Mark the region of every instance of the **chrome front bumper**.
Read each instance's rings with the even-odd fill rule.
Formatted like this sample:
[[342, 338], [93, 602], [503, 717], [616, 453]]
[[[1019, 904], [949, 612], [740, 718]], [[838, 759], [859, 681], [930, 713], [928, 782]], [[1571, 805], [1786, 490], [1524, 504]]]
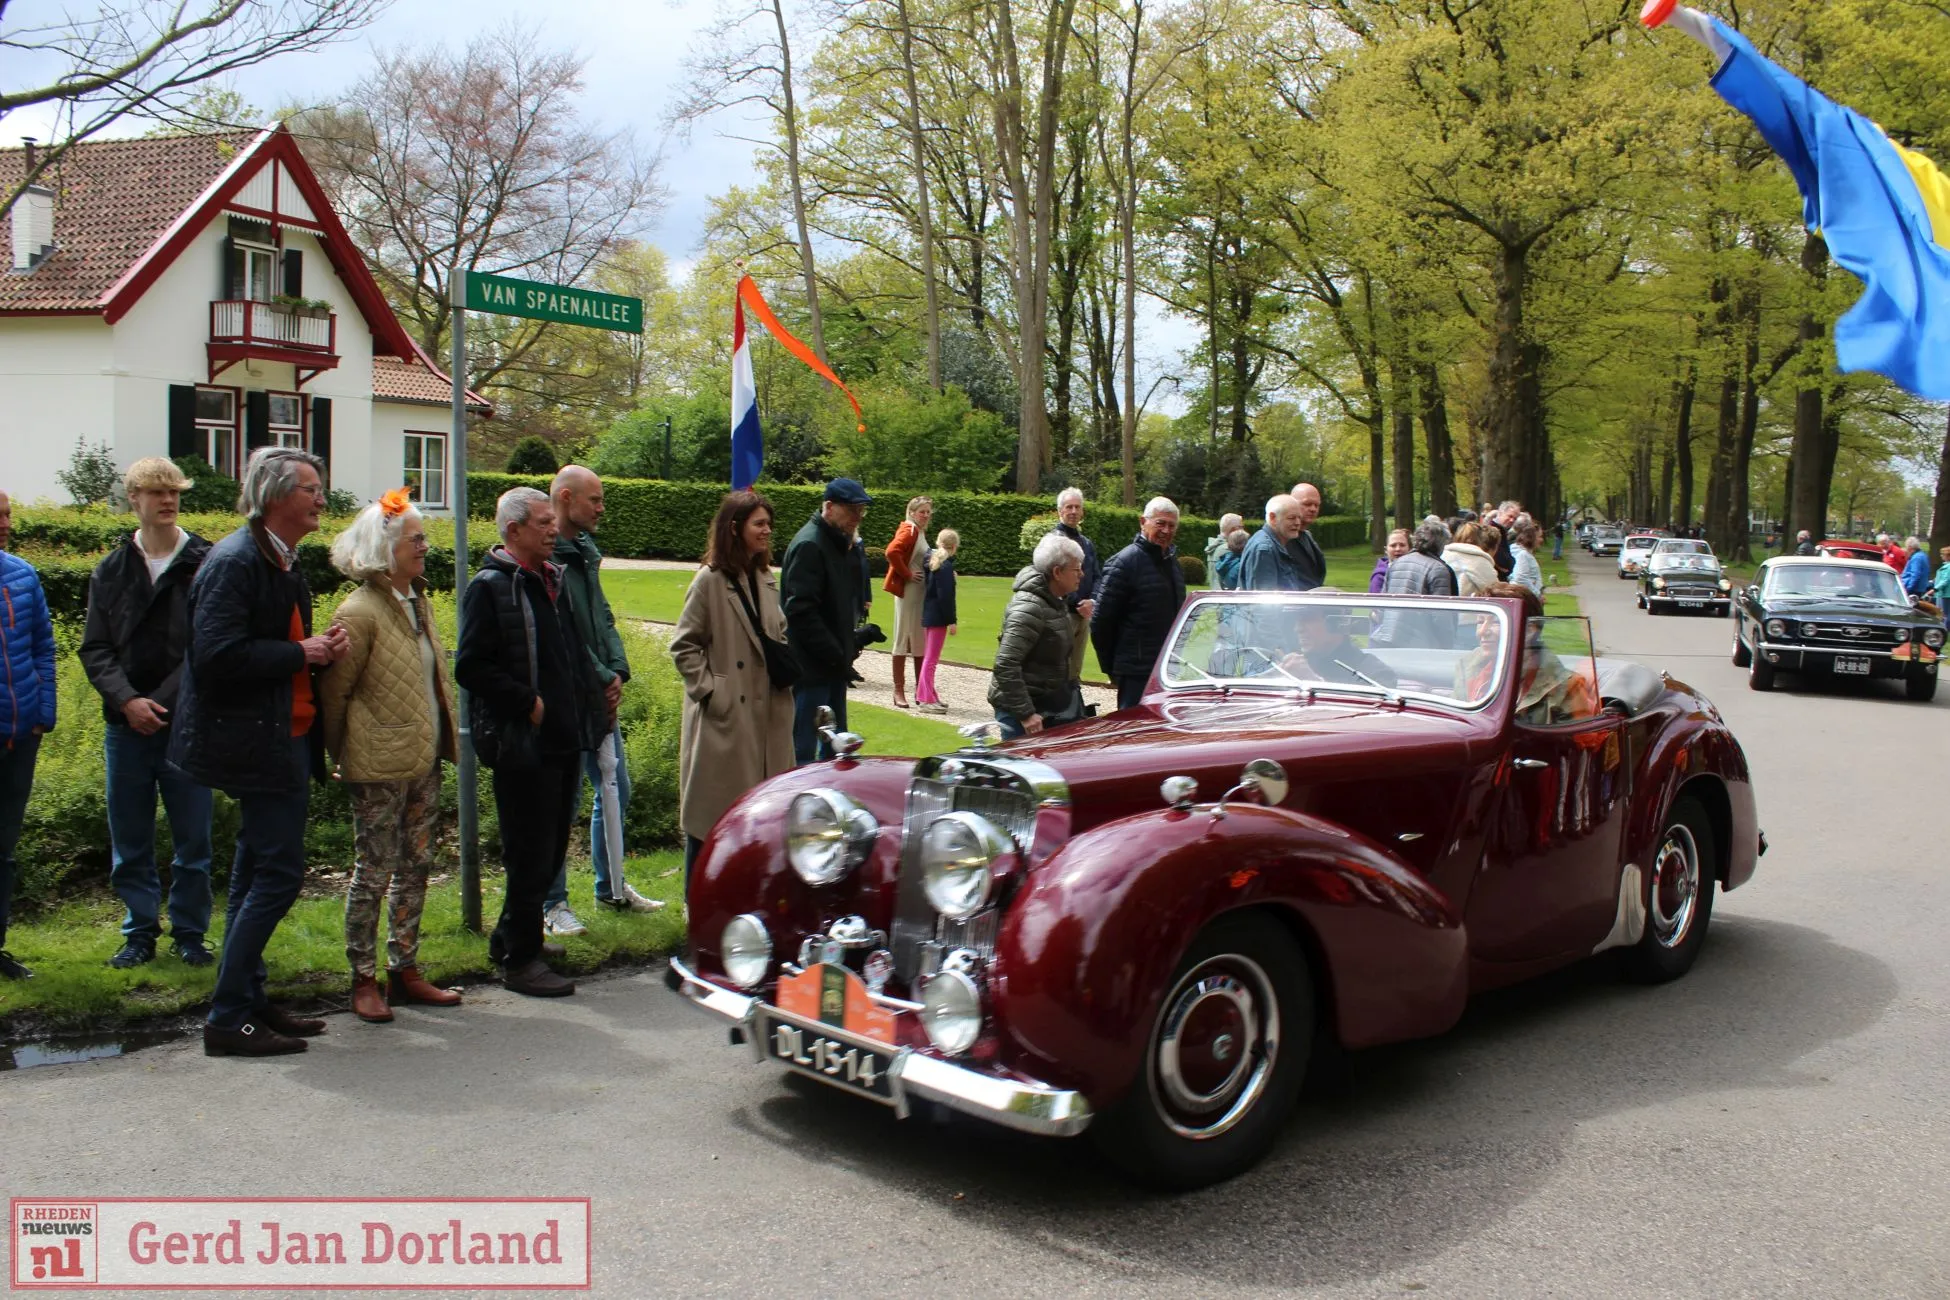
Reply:
[[[1095, 1115], [1081, 1093], [986, 1074], [905, 1048], [897, 1050], [890, 1074], [896, 1115], [907, 1117], [910, 1099], [926, 1099], [1012, 1129], [1047, 1136], [1072, 1136], [1084, 1131]], [[741, 1032], [736, 1040], [752, 1044], [761, 1061], [771, 1059], [758, 1041], [754, 1023], [760, 999], [728, 990], [694, 973], [678, 959], [672, 957], [666, 983], [683, 998], [736, 1027]]]

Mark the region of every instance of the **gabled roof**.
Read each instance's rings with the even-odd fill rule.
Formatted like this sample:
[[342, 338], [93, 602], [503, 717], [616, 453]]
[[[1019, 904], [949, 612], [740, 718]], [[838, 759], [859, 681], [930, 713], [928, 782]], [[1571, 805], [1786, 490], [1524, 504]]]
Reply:
[[[263, 167], [279, 161], [309, 207], [321, 246], [373, 333], [375, 352], [402, 357], [414, 356], [412, 341], [398, 321], [287, 128], [281, 125], [254, 134], [237, 132], [146, 139], [90, 141], [76, 145], [41, 179], [57, 192], [54, 226], [56, 252], [30, 273], [0, 275], [0, 314], [99, 313], [111, 324], [120, 318]], [[0, 185], [25, 174], [24, 152], [0, 149]]]
[[[412, 355], [405, 358], [375, 356], [373, 360], [373, 400], [451, 407], [451, 376], [441, 371], [415, 342]], [[492, 404], [471, 390], [466, 390], [465, 400], [469, 409], [484, 416], [492, 416]]]

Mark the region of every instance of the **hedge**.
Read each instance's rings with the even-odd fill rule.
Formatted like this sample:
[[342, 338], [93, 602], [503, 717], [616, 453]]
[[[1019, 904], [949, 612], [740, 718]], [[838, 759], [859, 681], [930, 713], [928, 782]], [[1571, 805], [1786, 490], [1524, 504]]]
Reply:
[[[869, 486], [875, 501], [862, 529], [868, 548], [884, 548], [891, 540], [911, 496], [929, 495], [934, 503], [933, 527], [953, 527], [961, 537], [958, 571], [979, 575], [1014, 575], [1028, 559], [1020, 544], [1024, 521], [1053, 509], [1049, 498]], [[609, 478], [604, 480], [606, 513], [597, 539], [606, 555], [700, 560], [711, 520], [726, 489], [723, 485]], [[774, 547], [781, 553], [792, 535], [816, 511], [822, 491], [821, 484], [759, 484], [778, 511]], [[1139, 510], [1095, 502], [1087, 505], [1084, 530], [1104, 558], [1127, 545], [1138, 530]], [[485, 473], [469, 474], [469, 511], [476, 519], [491, 519], [498, 495], [516, 485], [547, 488], [547, 478]], [[1366, 519], [1322, 518], [1313, 527], [1323, 548], [1357, 544], [1367, 539]], [[1202, 557], [1204, 541], [1217, 532], [1217, 520], [1186, 515], [1181, 521], [1182, 550]]]

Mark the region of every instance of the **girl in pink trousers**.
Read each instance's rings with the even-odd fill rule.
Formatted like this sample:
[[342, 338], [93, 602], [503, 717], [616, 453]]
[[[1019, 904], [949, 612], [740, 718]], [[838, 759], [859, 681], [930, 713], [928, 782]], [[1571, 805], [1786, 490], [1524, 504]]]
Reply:
[[917, 675], [916, 706], [919, 711], [940, 714], [948, 712], [935, 689], [935, 671], [942, 654], [946, 638], [957, 631], [955, 558], [959, 544], [958, 534], [953, 529], [944, 529], [938, 534], [926, 564], [922, 625], [925, 637], [923, 659]]

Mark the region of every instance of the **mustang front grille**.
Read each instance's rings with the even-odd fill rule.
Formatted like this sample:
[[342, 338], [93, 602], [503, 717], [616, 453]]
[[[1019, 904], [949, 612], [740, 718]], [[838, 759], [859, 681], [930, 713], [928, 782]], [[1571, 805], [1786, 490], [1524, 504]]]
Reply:
[[1798, 639], [1805, 643], [1830, 647], [1887, 648], [1897, 644], [1895, 630], [1883, 626], [1810, 622], [1799, 624]]
[[961, 923], [939, 917], [926, 898], [921, 871], [921, 837], [935, 818], [949, 811], [973, 812], [989, 819], [1026, 851], [1033, 840], [1036, 812], [1035, 802], [1011, 775], [969, 761], [963, 779], [951, 782], [917, 776], [910, 781], [904, 819], [900, 873], [891, 938], [896, 978], [911, 985], [917, 977], [928, 973], [929, 957], [966, 946], [985, 959], [993, 955], [997, 926], [996, 909], [990, 908]]

